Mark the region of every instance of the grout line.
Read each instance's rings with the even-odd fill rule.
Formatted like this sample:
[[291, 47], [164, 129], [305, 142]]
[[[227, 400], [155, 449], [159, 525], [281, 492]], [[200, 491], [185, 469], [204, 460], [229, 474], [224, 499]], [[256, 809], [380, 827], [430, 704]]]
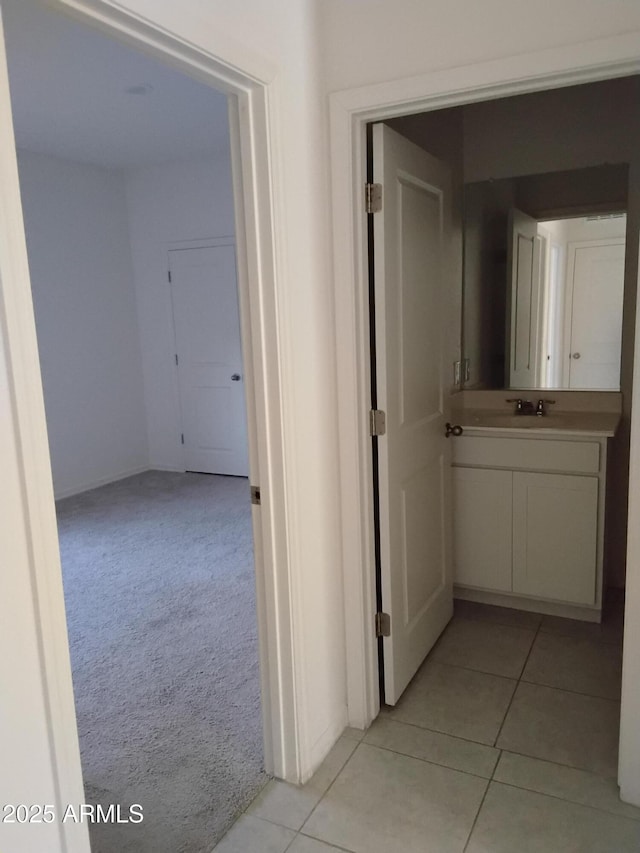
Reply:
[[[494, 744], [474, 740], [470, 738], [459, 735], [455, 735], [451, 733], [415, 723], [408, 722], [396, 718], [386, 711], [385, 718], [394, 723], [399, 725], [408, 726], [424, 731], [461, 741], [465, 743], [471, 744], [489, 749], [495, 749]], [[377, 745], [365, 740], [363, 740], [368, 745]]]
[[[497, 784], [517, 790], [522, 790], [542, 796], [548, 797], [555, 800], [588, 809], [596, 812], [605, 814], [624, 819], [635, 821], [636, 823], [640, 822], [640, 814], [636, 817], [615, 812], [608, 809], [578, 801], [575, 799], [571, 799], [547, 792], [500, 780], [492, 780]], [[603, 779], [608, 777], [599, 777]]]
[[518, 679], [501, 724], [493, 744], [494, 748], [498, 741], [512, 706], [519, 684], [520, 686], [522, 675], [525, 670], [540, 631], [540, 625], [535, 634], [527, 655], [521, 669], [520, 675]]
[[[373, 743], [366, 743], [367, 746], [389, 752], [393, 754], [419, 761], [430, 765], [439, 767], [474, 777], [486, 781], [490, 780], [492, 776], [483, 776], [478, 773], [463, 769], [431, 759], [421, 757], [414, 754], [399, 751], [386, 746]], [[495, 748], [487, 745], [486, 749], [493, 749]], [[465, 741], [465, 743], [476, 743], [476, 745], [480, 745], [475, 742]]]
[[513, 748], [502, 748], [501, 752], [515, 755], [519, 757], [552, 765], [565, 769], [581, 772], [595, 777], [598, 779], [611, 782], [617, 782], [617, 776], [609, 776], [581, 767], [526, 753], [520, 752]]
[[341, 851], [341, 853], [355, 853], [355, 851], [337, 845], [332, 842], [328, 842], [306, 833], [301, 832], [297, 835], [311, 839], [315, 841], [319, 841], [327, 846], [331, 849]]
[[446, 666], [471, 672], [476, 672], [481, 674], [512, 681], [518, 681], [519, 677], [508, 676], [485, 670], [459, 664], [449, 663], [449, 661], [433, 659], [432, 663], [442, 666]]
[[313, 807], [303, 822], [298, 832], [302, 832], [302, 831], [320, 804], [324, 799], [332, 788], [339, 777], [347, 765], [361, 746], [361, 742], [356, 744], [356, 746], [342, 764], [332, 780]]
[[621, 704], [621, 698], [614, 699], [609, 696], [604, 696], [559, 686], [537, 681], [531, 681], [521, 677], [519, 683], [542, 687], [584, 697], [599, 699], [617, 704]]
[[470, 841], [478, 820], [481, 811], [484, 805], [489, 789], [491, 785], [491, 780], [487, 780], [487, 784], [477, 811], [475, 816], [471, 827], [469, 833], [467, 840], [463, 849], [463, 853], [467, 851]]

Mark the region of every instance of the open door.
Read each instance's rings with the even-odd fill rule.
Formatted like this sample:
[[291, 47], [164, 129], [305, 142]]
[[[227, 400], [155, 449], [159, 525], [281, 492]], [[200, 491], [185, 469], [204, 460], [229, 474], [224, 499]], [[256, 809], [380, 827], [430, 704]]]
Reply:
[[452, 616], [450, 443], [445, 437], [449, 391], [445, 378], [445, 339], [450, 275], [451, 183], [448, 167], [382, 124], [373, 127], [373, 182], [382, 185], [382, 210], [374, 215], [375, 326], [377, 406], [386, 413], [386, 433], [377, 439], [382, 609], [390, 615], [390, 634], [383, 639], [385, 703], [395, 704]]
[[507, 269], [507, 292], [508, 296], [507, 317], [508, 364], [506, 379], [507, 387], [519, 389], [540, 387], [541, 357], [541, 311], [542, 279], [544, 274], [543, 241], [538, 232], [538, 222], [521, 211], [513, 208], [510, 212]]

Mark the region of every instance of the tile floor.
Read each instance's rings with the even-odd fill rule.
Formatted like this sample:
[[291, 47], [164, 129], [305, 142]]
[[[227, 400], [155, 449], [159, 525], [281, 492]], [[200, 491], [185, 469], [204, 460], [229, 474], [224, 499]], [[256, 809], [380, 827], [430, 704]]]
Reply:
[[611, 853], [637, 853], [640, 849], [640, 810], [620, 802], [616, 781], [622, 630], [622, 604], [614, 604], [602, 626], [457, 601], [454, 618], [395, 708], [386, 707], [366, 733], [347, 729], [313, 779], [302, 788], [271, 780], [215, 849], [216, 853], [321, 853], [344, 851], [351, 853]]

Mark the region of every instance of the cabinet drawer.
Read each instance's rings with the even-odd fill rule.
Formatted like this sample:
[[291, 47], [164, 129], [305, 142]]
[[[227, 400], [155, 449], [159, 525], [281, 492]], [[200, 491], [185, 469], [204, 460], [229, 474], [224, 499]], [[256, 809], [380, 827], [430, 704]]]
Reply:
[[531, 438], [530, 439], [474, 436], [463, 436], [453, 439], [452, 460], [454, 465], [517, 469], [595, 474], [600, 471], [600, 444], [596, 441], [567, 441]]

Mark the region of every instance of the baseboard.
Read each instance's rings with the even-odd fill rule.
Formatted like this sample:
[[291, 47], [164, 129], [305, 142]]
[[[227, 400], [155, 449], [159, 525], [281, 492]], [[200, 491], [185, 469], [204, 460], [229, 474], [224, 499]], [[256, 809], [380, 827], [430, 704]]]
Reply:
[[167, 465], [157, 464], [150, 463], [147, 470], [160, 471], [180, 473], [185, 473], [184, 467], [179, 467]]
[[601, 622], [601, 609], [593, 607], [566, 604], [539, 599], [529, 598], [511, 594], [499, 593], [454, 585], [454, 598], [475, 602], [555, 616], [588, 622]]
[[58, 491], [54, 490], [54, 496], [56, 501], [69, 497], [127, 478], [153, 469], [148, 465], [140, 466], [86, 483]]

